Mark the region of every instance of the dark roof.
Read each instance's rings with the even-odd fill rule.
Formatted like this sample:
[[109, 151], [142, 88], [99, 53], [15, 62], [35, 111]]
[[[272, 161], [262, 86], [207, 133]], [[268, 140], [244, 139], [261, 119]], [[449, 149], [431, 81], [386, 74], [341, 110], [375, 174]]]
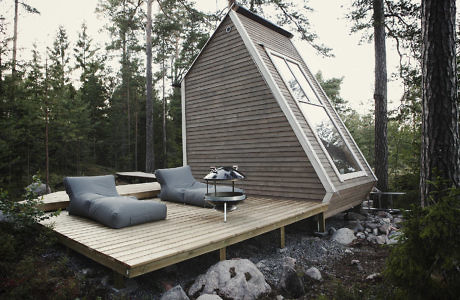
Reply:
[[269, 21], [263, 18], [244, 8], [238, 5], [235, 6], [235, 11], [240, 14], [245, 16], [267, 27], [272, 30], [281, 34], [289, 38], [290, 38], [294, 37], [292, 36], [294, 35], [289, 32]]

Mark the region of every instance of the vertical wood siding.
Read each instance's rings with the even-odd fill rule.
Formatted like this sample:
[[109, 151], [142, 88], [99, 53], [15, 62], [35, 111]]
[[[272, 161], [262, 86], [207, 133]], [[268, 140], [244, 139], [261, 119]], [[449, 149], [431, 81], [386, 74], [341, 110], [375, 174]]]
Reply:
[[[273, 31], [257, 22], [240, 14], [237, 14], [243, 25], [256, 46], [259, 53], [272, 75], [293, 112], [298, 122], [305, 133], [328, 175], [337, 190], [341, 190], [375, 181], [368, 167], [364, 158], [359, 152], [350, 135], [348, 134], [338, 116], [333, 109], [331, 104], [320, 88], [318, 83], [309, 69], [292, 43], [290, 39], [278, 33]], [[341, 182], [311, 129], [305, 119], [296, 102], [291, 95], [266, 52], [265, 47], [280, 53], [302, 64], [304, 70], [307, 76], [313, 84], [326, 108], [343, 134], [348, 143], [368, 175], [361, 177], [346, 180]]]
[[219, 166], [238, 165], [240, 170], [247, 175], [247, 180], [237, 183], [237, 187], [243, 187], [248, 195], [290, 198], [321, 201], [326, 192], [282, 111], [248, 52], [235, 26], [229, 33], [225, 32], [226, 27], [233, 24], [228, 15], [185, 77], [185, 105], [187, 162], [191, 167], [194, 175], [199, 181], [209, 172], [209, 166]]

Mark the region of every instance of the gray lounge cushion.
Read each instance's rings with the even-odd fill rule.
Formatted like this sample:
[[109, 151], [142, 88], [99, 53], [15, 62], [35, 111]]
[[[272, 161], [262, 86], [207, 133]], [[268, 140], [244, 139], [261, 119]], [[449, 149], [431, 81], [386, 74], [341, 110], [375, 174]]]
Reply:
[[69, 214], [90, 218], [112, 228], [120, 228], [152, 221], [165, 219], [167, 211], [166, 205], [154, 201], [144, 200], [140, 201], [133, 197], [120, 196], [116, 189], [114, 176], [108, 175], [106, 176], [74, 177], [68, 177], [64, 178], [64, 184], [70, 199], [70, 204], [68, 208]]
[[[196, 181], [192, 174], [190, 166], [181, 167], [166, 169], [159, 169], [155, 171], [156, 177], [161, 186], [161, 191], [159, 196], [162, 200], [183, 203], [204, 207], [213, 207], [203, 199], [207, 191], [206, 184]], [[217, 187], [217, 192], [228, 192], [232, 191], [232, 187], [218, 184]], [[209, 184], [209, 192], [214, 192], [214, 185]], [[235, 192], [244, 192], [241, 189], [235, 188]]]
[[114, 228], [121, 228], [144, 223], [152, 221], [161, 220], [166, 218], [166, 205], [150, 200], [144, 200], [140, 201], [131, 197], [126, 197], [120, 196], [118, 197], [104, 197], [95, 199], [92, 203], [89, 211], [91, 218], [107, 226]]

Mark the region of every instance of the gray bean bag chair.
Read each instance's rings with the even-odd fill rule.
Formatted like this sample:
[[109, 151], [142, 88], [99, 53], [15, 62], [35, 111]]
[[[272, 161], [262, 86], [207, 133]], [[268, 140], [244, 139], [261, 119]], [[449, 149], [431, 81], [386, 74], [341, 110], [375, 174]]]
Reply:
[[71, 203], [67, 209], [70, 215], [75, 215], [89, 218], [112, 228], [120, 228], [152, 221], [165, 219], [167, 210], [166, 205], [150, 200], [143, 200], [141, 201], [134, 197], [120, 196], [116, 189], [114, 176], [110, 175], [104, 176], [74, 177], [68, 177], [64, 178], [64, 184]]
[[[159, 169], [155, 171], [156, 177], [161, 186], [161, 191], [159, 196], [162, 200], [188, 204], [203, 207], [214, 207], [204, 200], [207, 189], [206, 184], [196, 181], [192, 174], [190, 166], [181, 167], [166, 169]], [[217, 187], [217, 192], [231, 192], [233, 187], [218, 184]], [[214, 185], [209, 184], [209, 192], [214, 192]], [[244, 191], [235, 187], [235, 192], [242, 192]]]

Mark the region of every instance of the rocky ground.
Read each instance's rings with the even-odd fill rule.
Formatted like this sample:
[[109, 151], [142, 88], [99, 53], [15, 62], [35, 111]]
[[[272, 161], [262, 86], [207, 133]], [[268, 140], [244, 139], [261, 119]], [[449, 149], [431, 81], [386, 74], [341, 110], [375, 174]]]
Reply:
[[[246, 295], [246, 299], [314, 299], [320, 297], [333, 298], [350, 297], [363, 298], [376, 293], [381, 279], [380, 273], [383, 269], [389, 250], [387, 245], [395, 242], [402, 216], [385, 212], [371, 213], [362, 213], [349, 212], [328, 219], [326, 224], [328, 232], [322, 235], [314, 234], [315, 222], [307, 220], [286, 227], [286, 248], [279, 249], [279, 231], [274, 231], [227, 248], [227, 258], [230, 262], [215, 265], [219, 257], [217, 252], [208, 254], [132, 279], [127, 280], [125, 289], [118, 289], [113, 286], [111, 271], [70, 250], [68, 264], [82, 284], [83, 294], [112, 299], [207, 299], [222, 299], [217, 296], [199, 296], [204, 293], [221, 295], [224, 299], [237, 299], [242, 295]], [[59, 255], [63, 248], [59, 248], [55, 253], [50, 253], [50, 259]]]

